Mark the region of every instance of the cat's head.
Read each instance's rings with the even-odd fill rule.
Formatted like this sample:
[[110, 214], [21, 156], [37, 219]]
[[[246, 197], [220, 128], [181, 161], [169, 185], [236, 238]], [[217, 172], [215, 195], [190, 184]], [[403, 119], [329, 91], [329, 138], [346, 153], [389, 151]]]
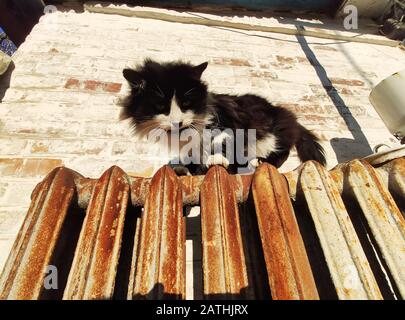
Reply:
[[123, 69], [123, 77], [128, 81], [131, 87], [131, 93], [125, 100], [123, 104], [123, 109], [121, 113], [121, 119], [131, 119], [136, 134], [144, 136], [154, 129], [162, 129], [168, 131], [189, 128], [202, 129], [205, 125], [209, 123], [210, 116], [207, 104], [207, 86], [201, 79], [201, 75], [209, 63], [206, 62], [196, 66], [186, 63], [181, 62], [167, 63], [159, 63], [148, 59], [140, 66], [135, 69]]

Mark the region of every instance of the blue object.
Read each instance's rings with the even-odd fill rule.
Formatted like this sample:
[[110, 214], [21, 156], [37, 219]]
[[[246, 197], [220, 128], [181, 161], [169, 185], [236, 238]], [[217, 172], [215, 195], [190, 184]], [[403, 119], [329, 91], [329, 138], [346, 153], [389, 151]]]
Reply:
[[0, 26], [0, 51], [2, 51], [8, 55], [11, 56], [14, 54], [17, 49], [17, 48], [14, 43], [10, 40], [2, 28]]

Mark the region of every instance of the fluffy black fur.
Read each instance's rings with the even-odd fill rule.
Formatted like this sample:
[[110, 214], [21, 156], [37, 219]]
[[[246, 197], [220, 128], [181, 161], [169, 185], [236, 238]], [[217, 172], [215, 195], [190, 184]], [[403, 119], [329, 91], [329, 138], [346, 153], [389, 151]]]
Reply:
[[[207, 103], [207, 99], [208, 93], [206, 84], [200, 80], [202, 73], [207, 66], [207, 62], [196, 67], [182, 63], [169, 63], [161, 64], [151, 60], [147, 59], [143, 65], [136, 69], [123, 69], [123, 75], [129, 83], [131, 87], [131, 93], [123, 102], [123, 109], [121, 113], [121, 119], [131, 119], [135, 129], [146, 120], [150, 120], [158, 114], [169, 114], [170, 110], [170, 103], [175, 90], [176, 95], [179, 99], [179, 104], [183, 111], [192, 110], [199, 115], [208, 112]], [[195, 89], [192, 92], [186, 95], [191, 89]]]
[[126, 69], [122, 72], [132, 87], [131, 93], [124, 102], [121, 119], [131, 119], [137, 133], [137, 128], [142, 126], [146, 121], [151, 121], [152, 125], [154, 117], [159, 114], [169, 114], [171, 100], [174, 94], [177, 103], [183, 112], [191, 110], [198, 116], [203, 116], [207, 114], [212, 114], [212, 121], [206, 124], [206, 128], [256, 129], [257, 141], [263, 138], [271, 132], [277, 139], [277, 152], [272, 152], [263, 160], [279, 168], [285, 162], [289, 155], [290, 151], [295, 145], [300, 161], [315, 160], [324, 165], [326, 164], [324, 151], [316, 136], [297, 122], [295, 115], [287, 109], [273, 105], [265, 99], [256, 95], [248, 94], [239, 96], [233, 95], [209, 93], [206, 83], [199, 79], [207, 66], [207, 62], [197, 66], [182, 62], [166, 63], [158, 63], [147, 59], [144, 64], [135, 69]]

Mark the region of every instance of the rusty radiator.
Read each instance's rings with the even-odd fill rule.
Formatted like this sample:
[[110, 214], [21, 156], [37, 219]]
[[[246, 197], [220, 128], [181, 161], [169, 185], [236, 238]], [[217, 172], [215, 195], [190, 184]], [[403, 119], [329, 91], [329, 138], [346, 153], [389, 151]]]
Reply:
[[[316, 162], [308, 162], [291, 172], [282, 175], [274, 167], [263, 163], [253, 175], [230, 175], [221, 167], [212, 167], [205, 176], [179, 177], [167, 166], [163, 167], [150, 179], [129, 176], [118, 167], [112, 167], [98, 179], [88, 179], [65, 167], [54, 169], [33, 191], [31, 205], [14, 244], [0, 279], [0, 299], [186, 299], [186, 286], [194, 286], [192, 297], [208, 299], [403, 299], [405, 295], [405, 158], [399, 158], [374, 167], [365, 161], [355, 160], [328, 171]], [[201, 263], [186, 263], [186, 241], [189, 228], [197, 226], [199, 237], [192, 246], [201, 254]], [[47, 268], [50, 264], [58, 269], [58, 289], [46, 290], [44, 284]], [[200, 206], [200, 214], [194, 224], [188, 223], [188, 208]], [[192, 284], [188, 283], [187, 270], [193, 268]]]

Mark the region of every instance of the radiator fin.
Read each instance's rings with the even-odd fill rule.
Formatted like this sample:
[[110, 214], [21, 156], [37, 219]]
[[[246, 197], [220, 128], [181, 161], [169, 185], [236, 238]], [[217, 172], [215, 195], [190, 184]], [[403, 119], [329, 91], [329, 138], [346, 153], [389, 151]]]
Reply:
[[75, 192], [75, 186], [72, 173], [69, 169], [61, 168], [55, 168], [36, 189], [29, 209], [26, 217], [16, 239], [0, 279], [0, 299], [38, 299], [44, 289], [44, 278], [47, 267], [50, 263], [53, 252], [59, 239], [62, 226]]
[[382, 299], [378, 286], [356, 233], [338, 190], [326, 169], [317, 163], [310, 161], [305, 164], [301, 172], [300, 183], [320, 241], [332, 279], [338, 295], [339, 299]]
[[203, 287], [205, 298], [214, 299], [236, 299], [245, 298], [249, 284], [248, 281], [240, 227], [239, 216], [235, 193], [227, 173], [225, 169], [217, 166], [210, 169], [206, 175], [203, 183], [201, 187], [201, 223], [202, 237]]
[[110, 299], [113, 294], [116, 273], [120, 252], [121, 243], [126, 211], [129, 199], [129, 185], [126, 174], [119, 167], [112, 167], [103, 174], [94, 187], [87, 211], [83, 226], [79, 239], [64, 295], [64, 299]]
[[262, 164], [256, 171], [253, 179], [252, 188], [264, 254], [265, 258], [272, 298], [277, 300], [294, 299], [319, 299], [318, 294], [302, 238], [299, 229], [291, 202], [286, 181], [284, 177], [279, 173], [275, 167], [267, 164]]
[[393, 278], [402, 298], [405, 298], [405, 220], [388, 190], [381, 181], [377, 173], [370, 164], [358, 160], [354, 160], [349, 164], [348, 171], [348, 182], [351, 190], [358, 202], [374, 237]]
[[183, 205], [181, 185], [177, 176], [169, 166], [165, 166], [156, 173], [151, 182], [149, 192], [146, 199], [139, 229], [135, 236], [136, 238], [133, 255], [136, 256], [132, 270], [135, 275], [133, 287], [129, 289], [131, 298], [142, 299], [185, 299], [185, 220], [183, 216]]

